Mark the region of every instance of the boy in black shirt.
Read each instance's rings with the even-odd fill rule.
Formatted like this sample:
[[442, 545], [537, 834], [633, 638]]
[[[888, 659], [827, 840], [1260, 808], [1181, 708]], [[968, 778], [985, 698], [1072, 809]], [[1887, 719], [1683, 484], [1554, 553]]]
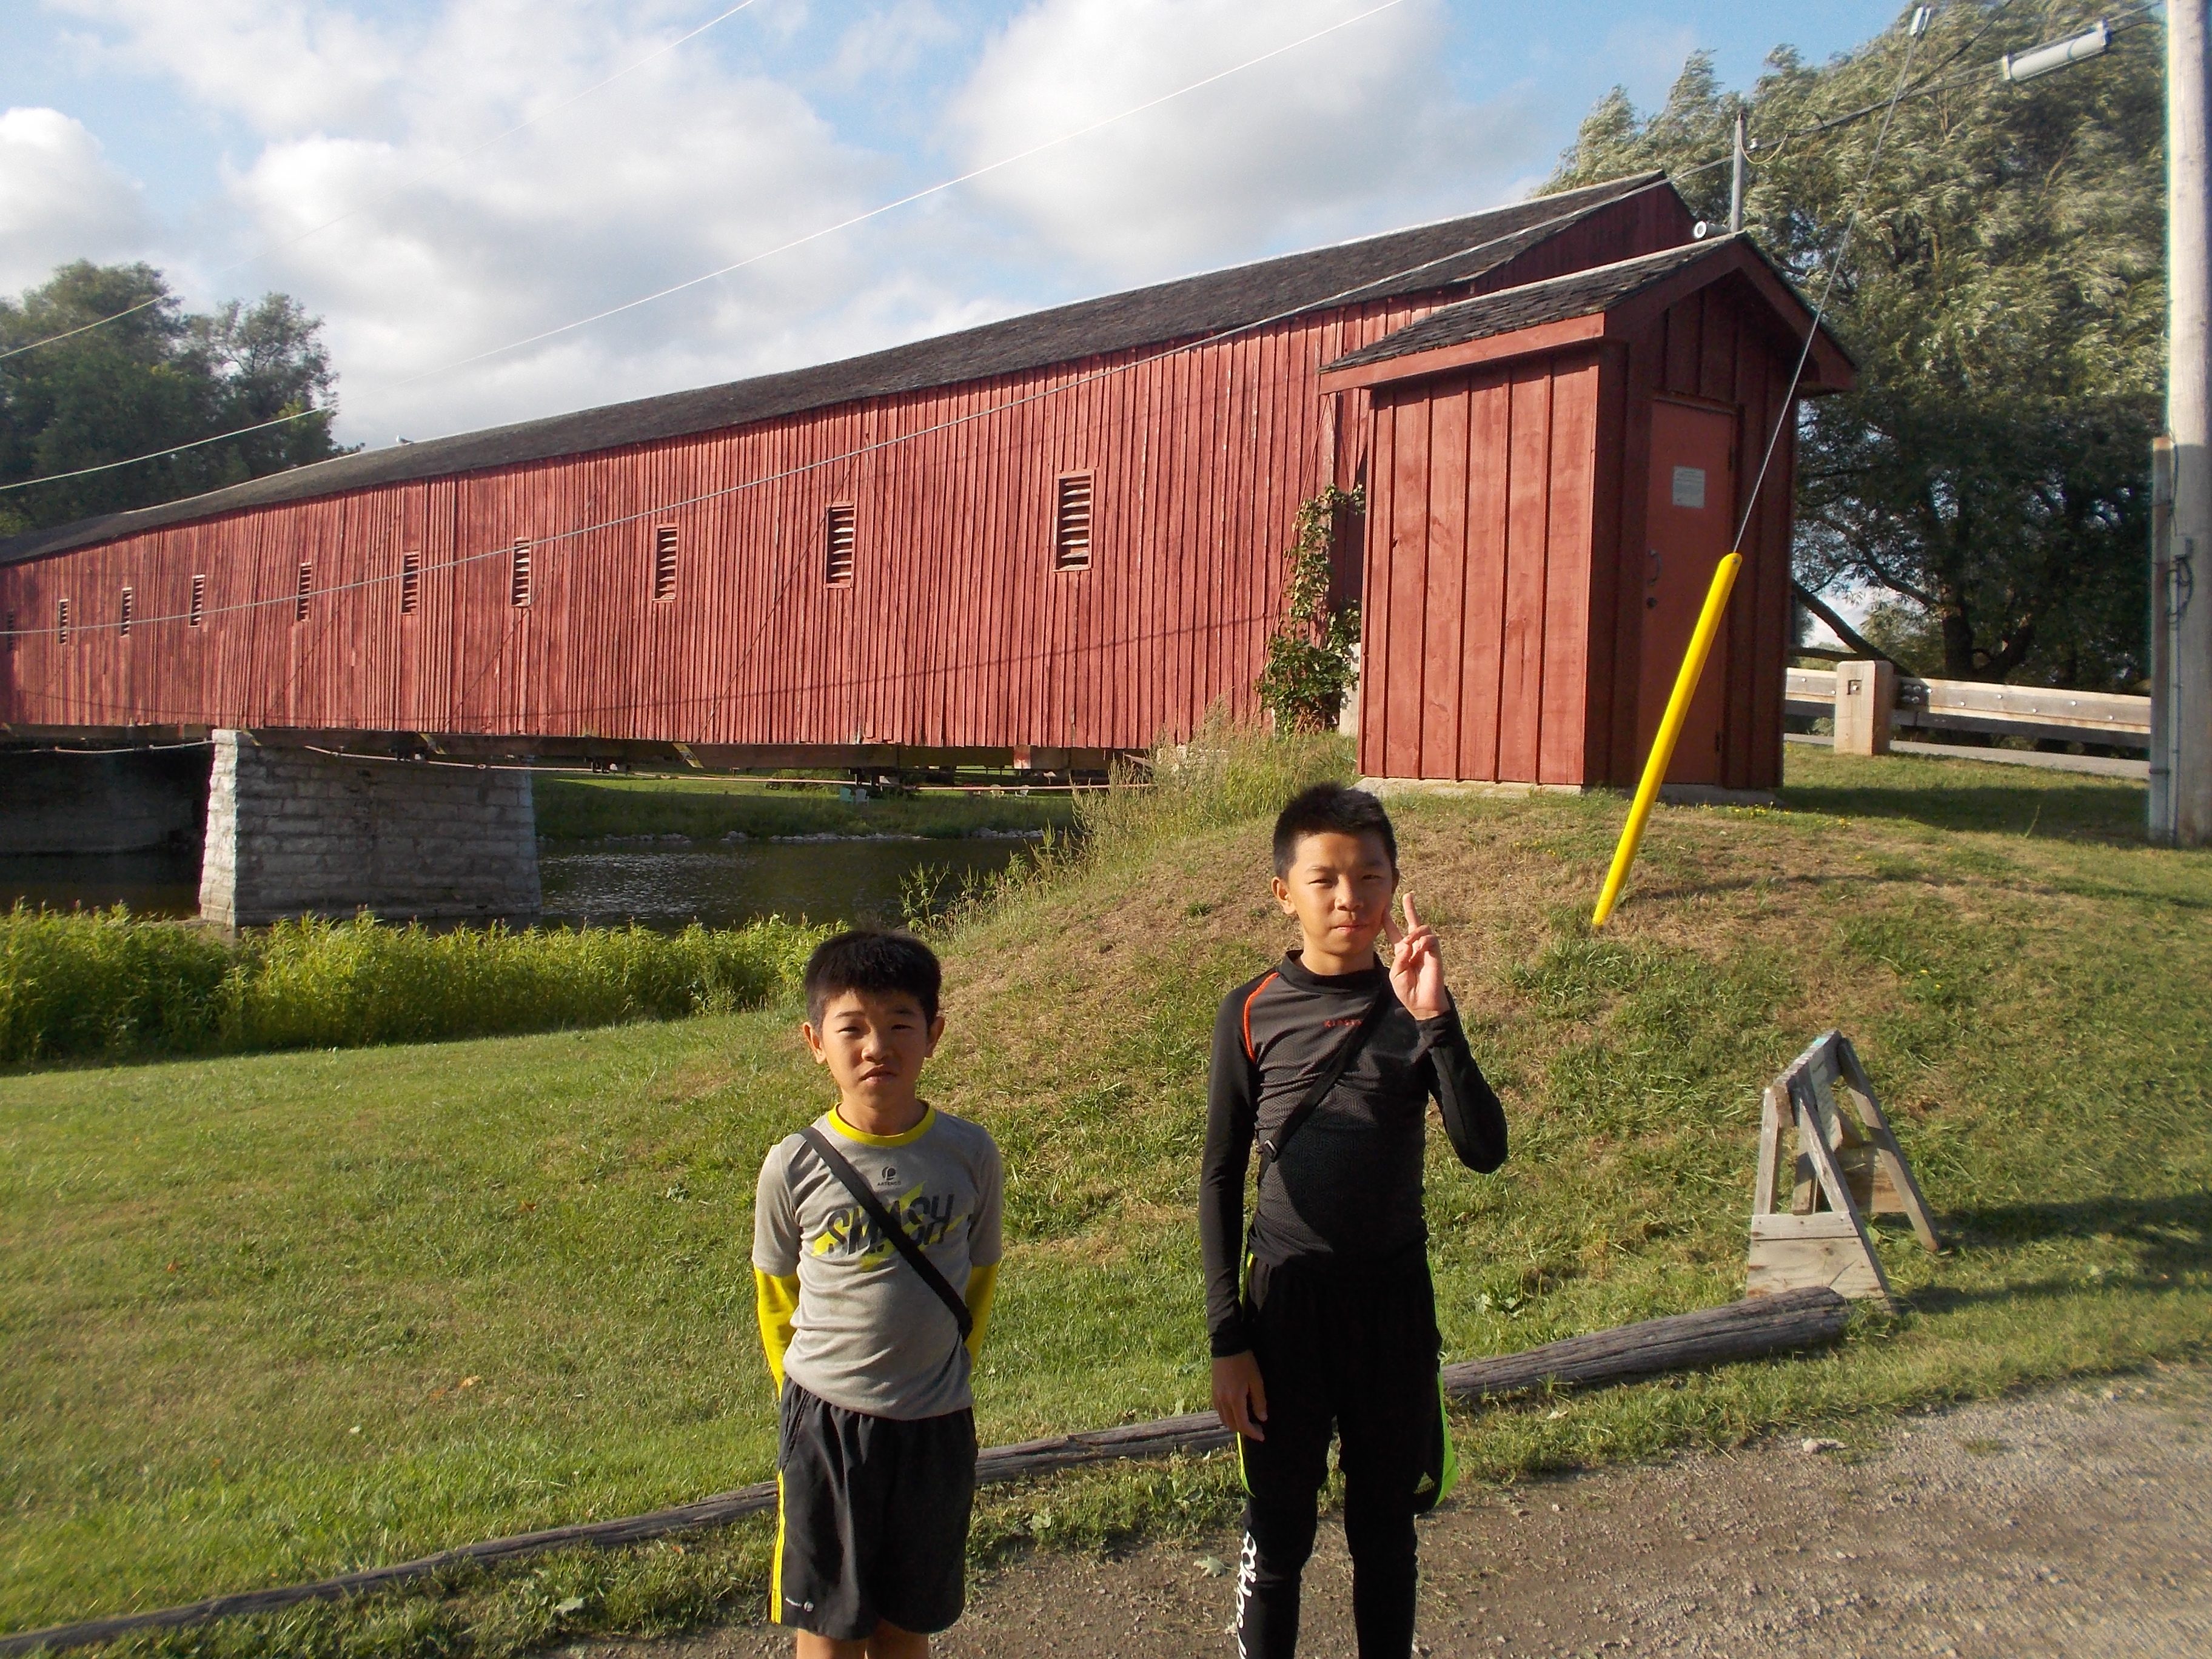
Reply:
[[[1275, 826], [1273, 895], [1302, 930], [1302, 947], [1224, 1000], [1214, 1030], [1200, 1208], [1215, 1409], [1236, 1432], [1248, 1502], [1237, 1590], [1237, 1637], [1243, 1659], [1284, 1659], [1296, 1651], [1300, 1572], [1310, 1552], [1332, 1425], [1340, 1440], [1346, 1540], [1354, 1564], [1354, 1616], [1361, 1659], [1403, 1659], [1412, 1647], [1416, 1577], [1414, 1516], [1433, 1507], [1455, 1475], [1438, 1378], [1440, 1342], [1426, 1259], [1422, 1179], [1427, 1101], [1436, 1097], [1453, 1148], [1464, 1164], [1487, 1173], [1506, 1157], [1504, 1114], [1474, 1060], [1444, 980], [1437, 938], [1407, 900], [1402, 934], [1389, 920], [1398, 883], [1395, 832], [1378, 799], [1364, 792], [1325, 784], [1300, 793]], [[1261, 1147], [1251, 1234], [1243, 1238], [1244, 1175], [1255, 1136]], [[1376, 939], [1389, 933], [1389, 965], [1377, 959]]]

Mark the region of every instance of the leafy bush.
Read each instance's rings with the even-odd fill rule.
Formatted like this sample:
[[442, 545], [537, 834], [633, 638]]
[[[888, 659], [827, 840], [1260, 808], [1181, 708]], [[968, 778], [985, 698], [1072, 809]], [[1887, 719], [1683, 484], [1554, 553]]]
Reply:
[[1254, 688], [1279, 732], [1323, 733], [1335, 730], [1345, 700], [1356, 682], [1360, 623], [1357, 602], [1334, 608], [1329, 602], [1334, 572], [1330, 555], [1341, 516], [1364, 511], [1364, 489], [1346, 492], [1331, 485], [1300, 505], [1292, 544], [1285, 555], [1287, 570], [1281, 616], [1267, 643], [1267, 660]]
[[441, 932], [381, 924], [367, 916], [350, 921], [291, 921], [228, 943], [198, 927], [134, 920], [122, 908], [86, 915], [18, 908], [0, 920], [0, 1062], [161, 1052], [236, 1051], [441, 1040], [726, 1012], [771, 1000], [797, 985], [805, 957], [823, 931], [774, 918], [733, 930], [692, 927], [672, 937], [636, 927], [511, 931], [501, 927]]

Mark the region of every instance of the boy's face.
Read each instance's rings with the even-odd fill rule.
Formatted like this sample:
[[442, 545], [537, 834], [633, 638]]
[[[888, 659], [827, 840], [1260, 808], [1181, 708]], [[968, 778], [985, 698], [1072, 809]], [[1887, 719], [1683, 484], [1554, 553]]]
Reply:
[[802, 1031], [816, 1060], [829, 1068], [845, 1101], [883, 1109], [903, 1106], [915, 1100], [921, 1064], [932, 1054], [945, 1029], [944, 1016], [927, 1019], [918, 1000], [909, 994], [847, 991], [830, 997], [823, 1006], [819, 1027], [810, 1022], [802, 1024]]
[[1307, 948], [1340, 959], [1367, 960], [1386, 920], [1397, 881], [1382, 838], [1370, 831], [1357, 835], [1328, 832], [1303, 836], [1297, 842], [1287, 876], [1274, 878], [1272, 889], [1285, 913], [1298, 921]]

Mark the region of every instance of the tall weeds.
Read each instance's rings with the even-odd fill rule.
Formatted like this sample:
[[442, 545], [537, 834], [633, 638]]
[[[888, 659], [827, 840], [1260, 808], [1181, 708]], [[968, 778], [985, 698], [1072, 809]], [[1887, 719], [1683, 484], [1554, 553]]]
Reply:
[[1217, 707], [1187, 744], [1158, 744], [1144, 763], [1116, 775], [1116, 787], [1077, 798], [1078, 830], [1090, 856], [1109, 857], [1215, 826], [1273, 817], [1297, 791], [1318, 782], [1350, 781], [1355, 771], [1352, 745], [1334, 733], [1270, 735], [1235, 724]]
[[359, 920], [289, 921], [229, 943], [201, 929], [133, 919], [121, 908], [88, 915], [16, 909], [0, 918], [0, 1063], [77, 1057], [352, 1046], [497, 1035], [727, 1011], [768, 1002], [794, 986], [822, 930], [774, 919], [735, 929], [689, 928], [674, 937], [629, 929], [434, 931]]
[[1174, 838], [1212, 827], [1273, 817], [1297, 792], [1316, 782], [1348, 781], [1355, 773], [1352, 744], [1334, 734], [1273, 735], [1234, 723], [1218, 706], [1186, 744], [1158, 744], [1142, 762], [1116, 765], [1109, 788], [1077, 794], [1073, 833], [1046, 836], [997, 873], [966, 872], [956, 883], [949, 868], [924, 866], [902, 884], [905, 919], [915, 928], [946, 934], [982, 920], [1002, 906], [1090, 865], [1133, 856]]

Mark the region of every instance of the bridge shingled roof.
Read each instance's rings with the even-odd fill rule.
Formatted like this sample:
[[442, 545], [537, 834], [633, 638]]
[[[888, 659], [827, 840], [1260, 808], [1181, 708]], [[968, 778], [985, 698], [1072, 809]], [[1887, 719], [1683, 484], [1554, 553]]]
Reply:
[[246, 509], [723, 429], [842, 404], [967, 382], [1231, 330], [1325, 303], [1352, 304], [1466, 285], [1598, 210], [1664, 182], [1663, 173], [1646, 173], [1468, 216], [1058, 307], [845, 360], [441, 438], [361, 452], [158, 506], [100, 516], [0, 540], [0, 563], [19, 562], [159, 528]]
[[1540, 325], [1603, 313], [1693, 266], [1738, 246], [1749, 252], [1768, 268], [1811, 317], [1814, 308], [1747, 235], [1740, 233], [1708, 239], [1457, 301], [1442, 307], [1368, 345], [1324, 365], [1324, 373], [1359, 368]]

